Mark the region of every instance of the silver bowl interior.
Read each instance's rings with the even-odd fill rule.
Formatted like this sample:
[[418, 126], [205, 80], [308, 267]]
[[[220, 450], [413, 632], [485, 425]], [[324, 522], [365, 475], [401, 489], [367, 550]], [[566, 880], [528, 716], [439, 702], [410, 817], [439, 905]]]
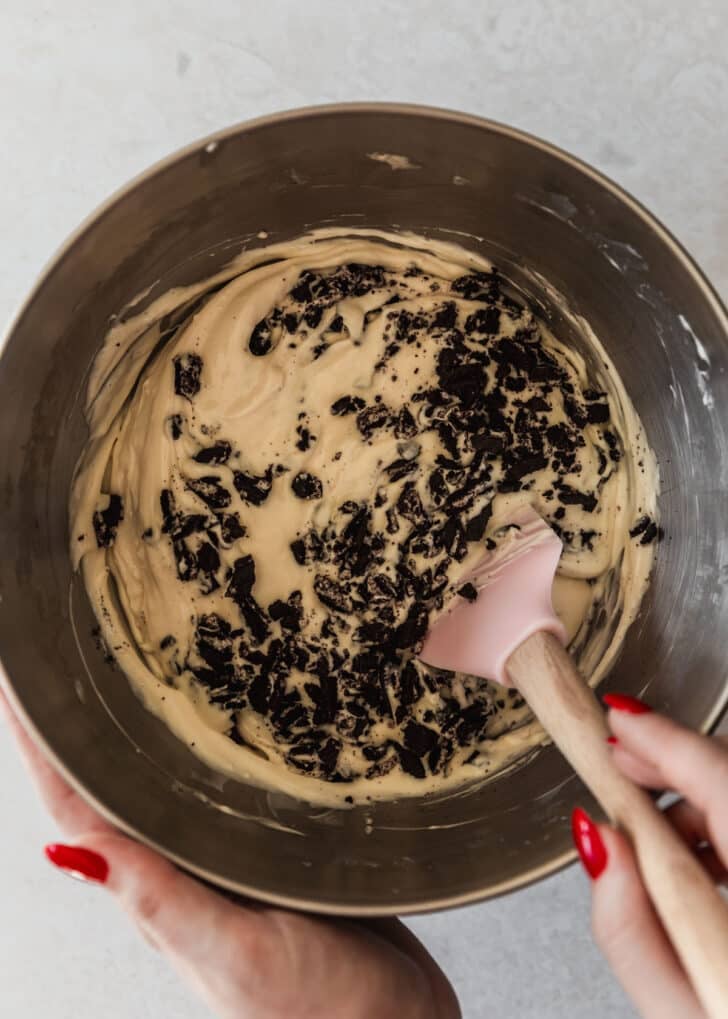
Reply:
[[[93, 215], [50, 264], [9, 331], [0, 368], [0, 500], [0, 648], [8, 693], [31, 732], [74, 785], [116, 823], [211, 882], [273, 902], [333, 913], [384, 914], [455, 905], [515, 888], [552, 871], [572, 857], [567, 818], [577, 801], [595, 810], [590, 797], [557, 752], [549, 746], [505, 776], [455, 796], [324, 811], [225, 778], [207, 768], [139, 703], [122, 674], [106, 661], [90, 635], [95, 621], [69, 566], [67, 502], [71, 474], [85, 437], [82, 404], [85, 374], [111, 320], [138, 294], [157, 281], [144, 303], [171, 285], [205, 278], [264, 229], [272, 241], [330, 224], [407, 229], [452, 239], [484, 252], [514, 277], [527, 265], [551, 283], [599, 334], [627, 386], [658, 457], [662, 481], [661, 511], [665, 534], [642, 612], [603, 688], [645, 694], [654, 705], [694, 727], [709, 729], [725, 705], [728, 560], [728, 321], [719, 301], [681, 248], [637, 203], [592, 170], [560, 151], [508, 128], [471, 117], [416, 107], [360, 105], [293, 112], [238, 126], [190, 147], [144, 174]], [[405, 155], [410, 167], [397, 170], [371, 153]]]

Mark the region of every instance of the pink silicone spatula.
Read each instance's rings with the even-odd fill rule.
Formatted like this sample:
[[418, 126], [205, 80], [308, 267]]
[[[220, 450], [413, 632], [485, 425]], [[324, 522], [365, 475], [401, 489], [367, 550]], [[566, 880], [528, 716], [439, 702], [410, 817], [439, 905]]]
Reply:
[[507, 538], [466, 577], [479, 593], [474, 602], [458, 597], [453, 606], [436, 621], [425, 640], [420, 656], [426, 664], [487, 678], [518, 689], [553, 740], [611, 818], [631, 837], [645, 886], [709, 1017], [728, 1018], [728, 912], [710, 877], [645, 792], [625, 778], [614, 764], [606, 740], [608, 732], [603, 712], [591, 688], [583, 680], [563, 646], [565, 632], [552, 607], [551, 588], [562, 549], [560, 540], [531, 507], [514, 512]]

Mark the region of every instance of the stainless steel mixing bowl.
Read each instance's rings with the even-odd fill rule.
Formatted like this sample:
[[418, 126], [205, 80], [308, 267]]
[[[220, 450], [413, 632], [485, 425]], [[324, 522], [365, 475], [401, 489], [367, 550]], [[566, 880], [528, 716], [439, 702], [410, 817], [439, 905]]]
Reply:
[[593, 807], [589, 796], [553, 747], [538, 753], [509, 775], [451, 798], [405, 801], [339, 812], [314, 809], [215, 775], [142, 706], [120, 672], [111, 667], [93, 642], [91, 612], [69, 569], [67, 504], [70, 476], [86, 434], [82, 410], [83, 377], [113, 316], [157, 280], [138, 308], [169, 285], [203, 278], [264, 229], [273, 240], [331, 223], [405, 228], [456, 239], [491, 256], [513, 274], [528, 264], [560, 291], [602, 338], [636, 405], [660, 462], [665, 532], [645, 606], [605, 687], [644, 694], [659, 708], [703, 731], [711, 728], [726, 702], [728, 612], [728, 320], [719, 300], [681, 247], [638, 203], [592, 169], [542, 141], [473, 117], [430, 109], [392, 105], [354, 105], [295, 111], [234, 127], [168, 158], [116, 195], [71, 238], [47, 269], [9, 331], [0, 367], [1, 500], [0, 563], [0, 646], [8, 694], [34, 737], [73, 785], [116, 824], [206, 879], [269, 901], [334, 913], [383, 914], [465, 903], [520, 886], [553, 871], [572, 858], [567, 818], [575, 802]]

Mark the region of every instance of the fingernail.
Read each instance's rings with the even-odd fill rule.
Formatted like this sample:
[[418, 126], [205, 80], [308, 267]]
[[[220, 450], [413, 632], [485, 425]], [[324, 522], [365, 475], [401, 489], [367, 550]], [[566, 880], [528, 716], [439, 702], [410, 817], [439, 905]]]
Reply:
[[632, 714], [639, 714], [648, 713], [652, 711], [650, 707], [642, 701], [635, 697], [628, 695], [616, 693], [606, 693], [602, 698], [605, 704], [609, 707], [619, 711], [623, 711]]
[[44, 851], [48, 860], [57, 867], [78, 880], [104, 884], [108, 878], [109, 866], [105, 858], [96, 852], [79, 847], [60, 844], [48, 844]]
[[596, 880], [603, 872], [607, 864], [607, 852], [597, 827], [585, 811], [580, 808], [575, 808], [572, 814], [572, 836], [583, 865], [592, 880]]
[[613, 745], [618, 745], [618, 739], [614, 736], [610, 736], [606, 738], [606, 743], [615, 746]]

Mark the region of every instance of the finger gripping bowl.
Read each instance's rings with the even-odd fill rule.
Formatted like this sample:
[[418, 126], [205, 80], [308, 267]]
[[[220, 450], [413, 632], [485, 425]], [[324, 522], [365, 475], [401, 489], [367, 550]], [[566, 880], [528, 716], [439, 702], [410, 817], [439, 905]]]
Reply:
[[[144, 291], [137, 310], [169, 287], [208, 277], [245, 243], [274, 241], [331, 223], [407, 229], [461, 242], [490, 256], [516, 281], [531, 267], [590, 322], [626, 384], [661, 466], [664, 540], [659, 547], [653, 585], [605, 687], [640, 694], [673, 716], [705, 730], [715, 722], [726, 700], [725, 635], [728, 631], [728, 321], [713, 291], [671, 236], [636, 202], [587, 166], [550, 146], [506, 127], [455, 113], [396, 105], [355, 105], [296, 111], [240, 125], [193, 145], [148, 171], [109, 201], [71, 238], [47, 268], [9, 330], [0, 367], [1, 498], [0, 573], [0, 650], [8, 695], [35, 738], [76, 788], [114, 822], [209, 881], [270, 901], [335, 913], [399, 913], [473, 901], [523, 885], [558, 868], [573, 856], [567, 820], [572, 804], [592, 802], [557, 751], [548, 746], [499, 779], [456, 795], [338, 810], [317, 810], [212, 773], [144, 707], [92, 639], [93, 616], [69, 566], [67, 500], [71, 474], [86, 435], [82, 409], [83, 378], [113, 316]], [[530, 294], [551, 317], [547, 290]]]

